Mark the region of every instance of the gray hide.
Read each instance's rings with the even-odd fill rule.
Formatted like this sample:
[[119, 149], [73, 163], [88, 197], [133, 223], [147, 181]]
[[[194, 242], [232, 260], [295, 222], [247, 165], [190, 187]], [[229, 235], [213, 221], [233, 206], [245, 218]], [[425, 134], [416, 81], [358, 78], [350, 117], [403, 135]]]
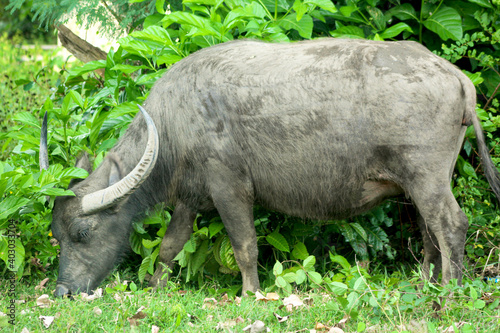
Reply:
[[[243, 279], [243, 292], [258, 290], [256, 235], [252, 213], [254, 203], [290, 215], [311, 219], [339, 219], [365, 212], [389, 197], [403, 194], [409, 197], [417, 208], [425, 249], [424, 272], [428, 276], [430, 263], [435, 264], [434, 278], [442, 268], [442, 283], [456, 277], [461, 282], [463, 253], [468, 221], [451, 192], [450, 181], [467, 125], [474, 124], [484, 171], [496, 195], [500, 198], [500, 182], [498, 172], [491, 161], [475, 111], [475, 88], [462, 72], [415, 42], [379, 42], [360, 40], [324, 39], [287, 44], [269, 44], [253, 41], [230, 42], [199, 51], [176, 64], [156, 83], [144, 105], [158, 128], [160, 149], [157, 162], [148, 178], [135, 192], [111, 207], [85, 215], [81, 209], [82, 196], [107, 187], [135, 168], [144, 151], [147, 139], [144, 118], [137, 116], [126, 133], [98, 169], [72, 188], [77, 197], [59, 198], [54, 209], [53, 232], [62, 245], [57, 295], [95, 289], [128, 247], [128, 238], [133, 218], [140, 218], [147, 208], [162, 201], [175, 205], [175, 211], [161, 246], [160, 260], [168, 265], [190, 237], [195, 214], [217, 210], [228, 232]], [[152, 285], [162, 284], [160, 267], [153, 276]]]

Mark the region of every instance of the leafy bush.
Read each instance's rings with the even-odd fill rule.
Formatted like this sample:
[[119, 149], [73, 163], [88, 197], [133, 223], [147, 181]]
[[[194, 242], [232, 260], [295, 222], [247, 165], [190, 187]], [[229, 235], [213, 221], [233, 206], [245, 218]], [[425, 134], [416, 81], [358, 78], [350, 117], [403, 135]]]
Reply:
[[[20, 276], [35, 258], [42, 261], [42, 266], [53, 261], [55, 253], [49, 245], [47, 228], [50, 220], [50, 205], [44, 205], [45, 195], [60, 195], [68, 192], [50, 188], [55, 185], [64, 187], [70, 176], [84, 177], [80, 170], [69, 168], [80, 151], [90, 152], [96, 167], [124, 131], [137, 111], [136, 104], [142, 102], [155, 81], [165, 73], [172, 64], [201, 48], [239, 38], [255, 38], [275, 42], [282, 42], [328, 36], [382, 40], [404, 39], [417, 41], [463, 68], [477, 87], [480, 106], [478, 113], [486, 131], [494, 161], [500, 163], [499, 124], [497, 92], [500, 85], [497, 21], [500, 11], [486, 0], [454, 1], [422, 1], [420, 9], [412, 4], [380, 0], [339, 1], [315, 0], [278, 1], [262, 0], [234, 0], [219, 2], [212, 0], [184, 0], [182, 11], [166, 12], [164, 1], [156, 1], [157, 12], [141, 21], [143, 30], [138, 30], [119, 40], [120, 48], [109, 52], [106, 60], [95, 61], [66, 72], [66, 81], [56, 84], [52, 94], [38, 110], [13, 115], [19, 125], [0, 137], [16, 143], [15, 154], [4, 162], [2, 176], [5, 185], [1, 204], [6, 213], [0, 216], [0, 225], [5, 229], [10, 219], [16, 219], [22, 232], [18, 243], [19, 253], [25, 250], [24, 263], [21, 255], [15, 268]], [[255, 208], [255, 219], [264, 273], [269, 275], [276, 260], [307, 260], [312, 254], [322, 265], [304, 272], [324, 271], [329, 268], [330, 252], [359, 260], [388, 261], [405, 256], [407, 238], [414, 233], [413, 221], [401, 213], [399, 203], [389, 202], [369, 213], [349, 220], [312, 223]], [[496, 274], [487, 270], [498, 259], [499, 229], [498, 204], [479, 170], [473, 131], [467, 131], [465, 147], [458, 160], [457, 171], [452, 183], [454, 192], [472, 224], [467, 250], [470, 268], [479, 274]], [[194, 233], [177, 258], [186, 280], [202, 280], [205, 271], [214, 274], [236, 272], [237, 267], [222, 224], [218, 217], [204, 216], [198, 218]], [[133, 251], [143, 258], [138, 272], [141, 281], [156, 268], [161, 238], [168, 226], [170, 216], [165, 207], [159, 207], [147, 220], [134, 223], [131, 241]], [[49, 150], [52, 169], [39, 173], [37, 163], [40, 114], [46, 111], [50, 116]], [[105, 69], [104, 79], [92, 72], [97, 69]], [[26, 89], [32, 83], [20, 81]], [[29, 242], [34, 236], [41, 244]], [[391, 228], [398, 220], [401, 228]], [[5, 245], [5, 233], [2, 229], [2, 239]], [[33, 225], [37, 233], [28, 231]]]

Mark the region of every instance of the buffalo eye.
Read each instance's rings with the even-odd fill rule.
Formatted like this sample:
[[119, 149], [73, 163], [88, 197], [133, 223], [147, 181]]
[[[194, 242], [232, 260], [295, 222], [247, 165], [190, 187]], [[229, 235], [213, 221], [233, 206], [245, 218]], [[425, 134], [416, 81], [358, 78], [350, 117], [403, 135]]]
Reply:
[[89, 236], [89, 229], [82, 229], [84, 230], [80, 230], [77, 235], [77, 240], [80, 241], [85, 241]]

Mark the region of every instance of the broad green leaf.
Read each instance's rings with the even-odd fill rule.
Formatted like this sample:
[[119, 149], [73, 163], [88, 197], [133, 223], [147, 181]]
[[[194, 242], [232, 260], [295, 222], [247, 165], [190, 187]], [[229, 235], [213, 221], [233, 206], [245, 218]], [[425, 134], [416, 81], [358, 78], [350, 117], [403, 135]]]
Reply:
[[299, 241], [295, 244], [291, 254], [294, 258], [303, 260], [306, 259], [309, 255], [309, 254], [305, 245], [305, 244]]
[[339, 282], [332, 282], [328, 284], [330, 288], [335, 295], [340, 296], [344, 295], [347, 290], [348, 290], [348, 286], [346, 284]]
[[162, 239], [160, 238], [156, 238], [156, 239], [152, 241], [147, 239], [142, 239], [142, 245], [145, 247], [150, 249], [156, 246], [161, 243]]
[[330, 32], [331, 36], [339, 38], [340, 37], [345, 37], [353, 39], [360, 38], [360, 39], [365, 38], [365, 34], [363, 29], [357, 26], [353, 26], [349, 25], [350, 26], [344, 26]]
[[149, 67], [147, 66], [137, 66], [121, 64], [117, 64], [119, 65], [115, 65], [111, 70], [115, 70], [120, 71], [124, 73], [129, 74], [141, 69], [149, 69]]
[[23, 111], [24, 112], [15, 113], [13, 117], [14, 120], [22, 122], [23, 124], [31, 126], [36, 128], [40, 128], [41, 126], [38, 119], [35, 117], [29, 112]]
[[273, 268], [273, 273], [276, 277], [282, 274], [283, 270], [283, 268], [282, 264], [278, 261], [277, 260]]
[[102, 112], [103, 108], [94, 115], [94, 119], [93, 119], [90, 132], [89, 139], [91, 147], [95, 147], [96, 144], [98, 139], [101, 128], [105, 120], [108, 118], [109, 114], [108, 112]]
[[408, 3], [405, 3], [392, 8], [390, 10], [386, 12], [386, 15], [391, 16], [395, 16], [402, 21], [412, 19], [419, 21], [419, 18], [416, 11], [412, 5]]
[[351, 224], [347, 223], [344, 221], [345, 222], [341, 222], [341, 223], [339, 226], [340, 229], [342, 234], [343, 234], [347, 241], [352, 242], [355, 240], [355, 235], [353, 229], [350, 225]]
[[378, 30], [376, 31], [380, 31], [385, 29], [386, 27], [386, 18], [381, 10], [375, 7], [367, 7], [367, 10], [370, 15], [375, 26]]
[[30, 201], [29, 199], [21, 197], [12, 196], [8, 196], [4, 198], [3, 198], [1, 202], [0, 203], [0, 220], [3, 220], [8, 218], [17, 212]]
[[360, 276], [356, 281], [353, 288], [354, 290], [358, 290], [360, 291], [366, 289], [366, 285], [362, 276]]
[[208, 229], [209, 229], [209, 235], [211, 238], [218, 234], [224, 227], [224, 224], [221, 222], [211, 222]]
[[442, 6], [438, 11], [434, 13], [426, 20], [423, 23], [426, 28], [438, 34], [442, 40], [447, 40], [449, 39], [458, 40], [462, 38], [463, 31], [462, 30], [462, 20], [460, 14], [454, 9], [450, 7]]
[[333, 255], [330, 251], [330, 257], [331, 261], [339, 264], [343, 267], [342, 268], [347, 270], [351, 269], [351, 266], [347, 260], [343, 257], [339, 255]]
[[321, 276], [318, 272], [308, 272], [309, 277], [310, 281], [318, 285], [320, 285], [321, 284], [323, 280]]
[[138, 276], [139, 280], [141, 283], [143, 282], [145, 277], [148, 272], [151, 262], [151, 256], [148, 256], [143, 259], [138, 271]]
[[483, 73], [479, 72], [473, 73], [467, 71], [463, 71], [467, 76], [473, 83], [476, 87], [480, 85], [480, 84], [484, 82], [484, 78], [480, 75]]
[[277, 249], [284, 252], [290, 252], [288, 243], [284, 237], [284, 236], [279, 233], [277, 228], [275, 231], [265, 237], [269, 244], [270, 244]]
[[289, 283], [291, 283], [296, 282], [297, 276], [297, 274], [293, 272], [290, 272], [285, 274], [284, 273], [283, 278]]
[[300, 21], [303, 16], [308, 10], [309, 9], [307, 5], [301, 0], [295, 0], [294, 5], [293, 3], [293, 8], [296, 13], [296, 17], [297, 21]]
[[481, 309], [485, 307], [486, 305], [485, 301], [481, 299], [476, 299], [478, 300], [475, 300], [473, 304], [475, 309]]
[[87, 63], [82, 66], [77, 67], [69, 71], [68, 72], [68, 76], [67, 81], [68, 81], [74, 78], [85, 74], [93, 71], [97, 69], [104, 68], [106, 67], [106, 60], [98, 60], [96, 61], [92, 61]]
[[166, 46], [173, 45], [170, 35], [167, 30], [159, 26], [154, 25], [148, 27], [143, 30], [134, 32], [130, 34], [130, 36], [149, 41], [157, 42]]
[[304, 270], [303, 269], [299, 269], [296, 273], [296, 276], [295, 281], [297, 284], [301, 284], [306, 281], [307, 277], [307, 276]]
[[209, 253], [208, 251], [209, 241], [208, 239], [205, 239], [199, 246], [196, 252], [192, 256], [190, 261], [189, 266], [191, 273], [192, 276], [196, 275], [202, 266], [204, 264]]
[[164, 54], [160, 56], [159, 56], [155, 63], [158, 65], [170, 65], [182, 60], [182, 57], [176, 54]]
[[312, 17], [306, 14], [304, 14], [300, 21], [297, 21], [297, 16], [296, 12], [286, 16], [278, 21], [280, 26], [285, 29], [289, 30], [293, 29], [297, 31], [302, 38], [310, 39], [312, 35], [313, 23]]
[[367, 234], [363, 227], [358, 223], [350, 223], [351, 227], [362, 237], [365, 242], [368, 240]]
[[485, 8], [488, 8], [493, 9], [493, 7], [490, 2], [489, 0], [467, 0], [471, 3], [473, 3]]
[[331, 0], [305, 0], [304, 3], [311, 4], [313, 4], [323, 9], [333, 13], [337, 12], [337, 10]]
[[217, 4], [217, 0], [183, 0], [182, 3], [187, 4], [199, 4], [211, 6], [215, 6]]
[[314, 266], [316, 262], [316, 257], [311, 255], [304, 260], [303, 265], [304, 270], [308, 272], [310, 271], [314, 271]]
[[278, 276], [276, 279], [276, 286], [278, 286], [280, 288], [286, 288], [288, 284], [285, 279], [281, 276]]
[[196, 242], [193, 237], [193, 235], [191, 235], [191, 237], [185, 244], [183, 248], [184, 251], [188, 253], [194, 253], [196, 250]]
[[156, 0], [155, 6], [158, 13], [163, 14], [165, 14], [164, 3], [165, 5], [165, 0]]
[[[4, 260], [7, 269], [13, 272], [17, 272], [19, 268], [23, 263], [25, 258], [25, 249], [18, 236], [14, 240], [6, 236], [0, 235], [0, 258]], [[12, 253], [15, 256], [12, 259]]]
[[358, 8], [355, 6], [343, 6], [342, 8], [341, 6], [339, 10], [342, 15], [346, 17], [350, 17], [354, 11], [355, 12]]
[[42, 189], [39, 193], [43, 195], [54, 196], [75, 196], [74, 192], [70, 190], [65, 190], [61, 188], [49, 188], [45, 189]]
[[410, 26], [404, 22], [400, 22], [386, 29], [381, 33], [380, 32], [380, 37], [384, 39], [392, 38], [400, 34], [401, 32], [406, 31], [413, 32]]
[[146, 44], [145, 42], [135, 39], [131, 36], [127, 36], [118, 40], [118, 42], [123, 49], [132, 54], [141, 56], [146, 57], [151, 55], [153, 51], [151, 47]]

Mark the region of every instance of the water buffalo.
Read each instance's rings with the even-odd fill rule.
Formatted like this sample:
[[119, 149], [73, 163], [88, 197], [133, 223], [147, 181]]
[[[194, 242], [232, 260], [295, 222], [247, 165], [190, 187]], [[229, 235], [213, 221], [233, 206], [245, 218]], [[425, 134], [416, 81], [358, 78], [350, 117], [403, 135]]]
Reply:
[[[434, 277], [442, 269], [442, 284], [455, 277], [461, 282], [464, 246], [468, 222], [450, 190], [450, 181], [468, 124], [474, 126], [483, 169], [496, 196], [500, 198], [500, 176], [490, 157], [475, 110], [476, 94], [473, 84], [460, 70], [415, 42], [384, 42], [360, 40], [322, 39], [286, 44], [274, 44], [248, 40], [225, 43], [198, 51], [174, 65], [154, 86], [144, 104], [143, 116], [138, 115], [123, 136], [98, 168], [82, 181], [70, 184], [76, 197], [57, 197], [53, 212], [52, 232], [61, 245], [59, 275], [55, 292], [57, 296], [95, 289], [109, 273], [127, 248], [132, 221], [143, 216], [145, 210], [161, 201], [175, 205], [175, 210], [161, 245], [160, 261], [169, 265], [191, 235], [195, 214], [216, 210], [220, 215], [229, 235], [243, 279], [243, 293], [258, 290], [257, 257], [258, 253], [252, 208], [254, 204], [291, 215], [309, 219], [343, 219], [369, 210], [389, 197], [403, 194], [411, 198], [418, 211], [418, 219], [425, 246], [424, 271], [428, 278], [430, 263], [435, 265]], [[153, 285], [162, 284], [160, 267], [151, 280]], [[86, 158], [78, 161], [78, 166], [92, 171]]]

